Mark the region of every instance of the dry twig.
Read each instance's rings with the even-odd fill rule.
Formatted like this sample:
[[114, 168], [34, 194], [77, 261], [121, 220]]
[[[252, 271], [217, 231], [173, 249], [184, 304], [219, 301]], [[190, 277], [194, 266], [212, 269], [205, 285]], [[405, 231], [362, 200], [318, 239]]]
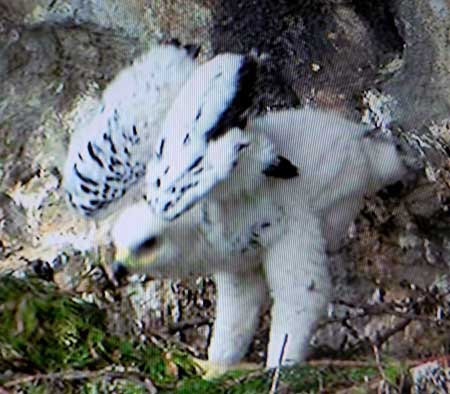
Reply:
[[39, 380], [63, 380], [67, 381], [74, 380], [97, 379], [102, 377], [112, 379], [130, 379], [146, 388], [147, 392], [151, 394], [156, 394], [157, 392], [156, 388], [146, 375], [137, 371], [113, 371], [109, 368], [96, 371], [74, 371], [76, 370], [50, 373], [40, 373], [32, 375], [26, 375], [10, 380], [3, 384], [3, 388], [7, 388], [33, 382]]
[[287, 345], [288, 335], [286, 334], [284, 338], [284, 339], [278, 362], [277, 368], [275, 370], [272, 380], [271, 388], [270, 389], [269, 394], [276, 394], [277, 389], [279, 381], [280, 374], [280, 370], [285, 351], [286, 343]]

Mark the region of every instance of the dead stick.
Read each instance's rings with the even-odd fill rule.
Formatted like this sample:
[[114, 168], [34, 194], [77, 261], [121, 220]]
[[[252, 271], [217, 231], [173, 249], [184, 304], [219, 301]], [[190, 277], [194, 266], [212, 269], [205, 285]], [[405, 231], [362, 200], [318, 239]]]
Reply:
[[102, 377], [117, 378], [131, 378], [138, 379], [143, 381], [148, 378], [146, 375], [136, 371], [128, 371], [122, 372], [116, 371], [112, 371], [108, 369], [104, 369], [99, 371], [70, 371], [51, 373], [46, 374], [40, 373], [33, 375], [27, 375], [6, 382], [2, 386], [7, 388], [26, 383], [32, 382], [36, 380], [55, 380], [59, 379], [64, 380], [78, 380]]
[[269, 394], [276, 394], [277, 389], [280, 375], [280, 370], [283, 359], [288, 338], [288, 337], [287, 333], [284, 338], [281, 350], [278, 361], [278, 364], [275, 370], [272, 380], [271, 388], [270, 389]]

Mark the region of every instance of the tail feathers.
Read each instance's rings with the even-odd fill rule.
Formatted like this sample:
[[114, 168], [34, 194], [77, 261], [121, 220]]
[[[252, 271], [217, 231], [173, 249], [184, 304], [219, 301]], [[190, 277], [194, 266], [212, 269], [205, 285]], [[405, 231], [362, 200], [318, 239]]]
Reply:
[[362, 143], [367, 155], [369, 164], [371, 168], [372, 187], [374, 191], [399, 180], [407, 174], [407, 168], [401, 158], [395, 146], [391, 140], [381, 140], [376, 141], [372, 138], [365, 138]]

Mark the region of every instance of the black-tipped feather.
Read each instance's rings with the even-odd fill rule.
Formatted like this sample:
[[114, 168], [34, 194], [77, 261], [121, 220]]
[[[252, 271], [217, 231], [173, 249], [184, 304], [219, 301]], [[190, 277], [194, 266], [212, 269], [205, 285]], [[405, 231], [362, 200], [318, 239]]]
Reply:
[[237, 88], [234, 98], [225, 110], [220, 116], [214, 127], [207, 131], [205, 134], [207, 141], [214, 140], [220, 137], [233, 127], [239, 127], [247, 122], [242, 118], [242, 114], [251, 106], [253, 99], [253, 87], [256, 79], [257, 65], [255, 60], [249, 56], [244, 58], [243, 62], [239, 70]]
[[264, 171], [263, 169], [263, 174], [269, 177], [272, 177], [284, 179], [290, 179], [299, 176], [298, 168], [289, 161], [289, 160], [282, 156], [277, 156], [277, 160], [269, 165]]

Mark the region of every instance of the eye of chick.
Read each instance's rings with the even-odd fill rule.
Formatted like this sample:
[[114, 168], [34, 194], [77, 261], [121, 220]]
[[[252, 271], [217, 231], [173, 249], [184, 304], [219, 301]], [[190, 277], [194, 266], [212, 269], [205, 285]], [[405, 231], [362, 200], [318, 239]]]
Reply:
[[157, 238], [153, 236], [148, 238], [139, 245], [138, 250], [139, 253], [150, 250], [154, 248], [157, 242]]

